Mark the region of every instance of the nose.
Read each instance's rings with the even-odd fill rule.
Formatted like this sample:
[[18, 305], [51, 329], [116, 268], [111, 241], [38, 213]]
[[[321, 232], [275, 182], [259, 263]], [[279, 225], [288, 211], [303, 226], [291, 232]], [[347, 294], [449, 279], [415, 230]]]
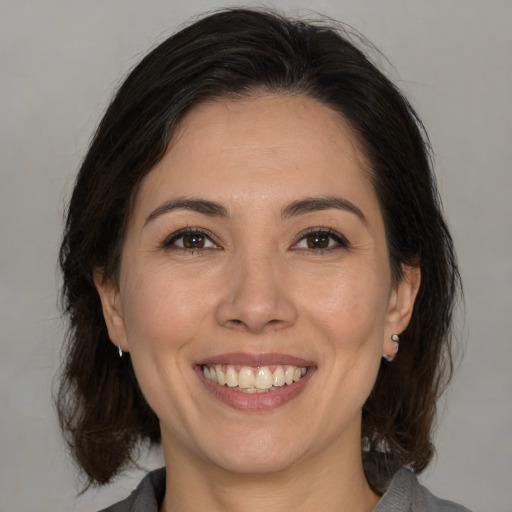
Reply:
[[219, 324], [229, 328], [243, 330], [253, 333], [260, 333], [270, 330], [279, 330], [293, 325], [297, 318], [297, 310], [292, 297], [292, 291], [291, 280], [287, 273], [283, 263], [276, 262], [267, 257], [246, 257], [239, 260], [231, 270], [222, 299], [217, 307], [216, 316]]

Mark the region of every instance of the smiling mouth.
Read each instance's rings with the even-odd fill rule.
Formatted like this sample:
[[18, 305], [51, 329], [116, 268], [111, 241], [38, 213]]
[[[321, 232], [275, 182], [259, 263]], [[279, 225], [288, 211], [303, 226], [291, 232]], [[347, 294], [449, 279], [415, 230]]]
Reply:
[[291, 365], [276, 365], [256, 367], [214, 364], [205, 364], [201, 366], [205, 378], [221, 386], [227, 386], [233, 390], [248, 393], [264, 393], [277, 390], [290, 385], [302, 379], [308, 373], [308, 367], [304, 367]]

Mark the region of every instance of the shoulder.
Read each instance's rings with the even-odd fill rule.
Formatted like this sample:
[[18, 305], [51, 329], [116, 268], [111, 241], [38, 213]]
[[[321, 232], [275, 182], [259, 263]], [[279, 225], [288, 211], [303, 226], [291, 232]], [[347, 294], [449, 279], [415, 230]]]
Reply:
[[[419, 483], [415, 474], [404, 468], [400, 468], [392, 479], [386, 491], [372, 512], [470, 512], [467, 508], [447, 500], [439, 499]], [[165, 468], [161, 468], [150, 473], [146, 476], [128, 498], [99, 512], [158, 512], [165, 493]]]
[[394, 476], [388, 488], [372, 512], [375, 512], [470, 512], [467, 508], [450, 501], [439, 499], [419, 483], [415, 474], [407, 469], [401, 468]]
[[99, 512], [158, 512], [160, 506], [163, 500], [165, 492], [165, 468], [161, 468], [146, 475], [137, 487], [126, 499], [114, 504]]

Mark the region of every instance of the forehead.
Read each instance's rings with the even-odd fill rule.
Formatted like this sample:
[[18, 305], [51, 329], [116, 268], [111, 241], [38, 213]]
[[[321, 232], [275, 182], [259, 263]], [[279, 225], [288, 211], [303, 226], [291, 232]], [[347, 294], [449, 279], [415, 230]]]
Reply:
[[[190, 111], [182, 120], [174, 136], [170, 147], [200, 144], [207, 151], [209, 147], [234, 149], [238, 147], [241, 151], [262, 150], [266, 148], [270, 151], [278, 152], [280, 146], [284, 148], [292, 146], [301, 153], [316, 146], [323, 146], [324, 151], [328, 146], [332, 149], [344, 150], [345, 156], [353, 159], [355, 163], [363, 168], [368, 167], [357, 138], [349, 123], [342, 115], [323, 103], [303, 95], [276, 95], [245, 96], [238, 99], [219, 99], [200, 104]], [[303, 146], [304, 140], [309, 140], [309, 145]]]
[[338, 112], [315, 100], [301, 95], [266, 95], [233, 100], [217, 100], [204, 103], [196, 107], [182, 120], [164, 157], [145, 178], [139, 191], [138, 203], [156, 203], [167, 199], [165, 195], [183, 196], [208, 194], [212, 200], [224, 200], [229, 188], [229, 200], [244, 196], [249, 200], [262, 196], [263, 188], [284, 200], [294, 194], [306, 194], [306, 189], [310, 189], [309, 195], [330, 195], [335, 188], [366, 189], [366, 194], [373, 194], [370, 177], [370, 169], [349, 123]]

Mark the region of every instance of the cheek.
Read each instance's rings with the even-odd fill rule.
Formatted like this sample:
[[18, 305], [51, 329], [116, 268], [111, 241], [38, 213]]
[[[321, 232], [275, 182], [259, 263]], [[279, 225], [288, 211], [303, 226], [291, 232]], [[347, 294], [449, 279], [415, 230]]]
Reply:
[[190, 355], [193, 344], [189, 343], [196, 338], [207, 309], [206, 300], [207, 294], [198, 293], [194, 280], [171, 279], [167, 272], [146, 267], [145, 273], [130, 272], [130, 280], [126, 283], [123, 304], [123, 308], [128, 348], [135, 373], [142, 392], [151, 407], [159, 418], [174, 417], [181, 417], [180, 409], [182, 402], [192, 401], [194, 397], [188, 396], [190, 389], [183, 384], [190, 375]]
[[192, 338], [208, 311], [208, 299], [210, 295], [204, 288], [204, 284], [198, 279], [181, 279], [158, 269], [143, 274], [133, 276], [127, 287], [126, 299], [123, 303], [127, 339], [131, 350], [137, 350], [139, 346], [151, 349], [166, 350], [174, 350]]
[[323, 279], [317, 279], [308, 286], [303, 288], [301, 292], [304, 309], [317, 319], [318, 323], [326, 327], [338, 343], [353, 343], [358, 340], [361, 342], [382, 332], [388, 306], [388, 292], [377, 273], [365, 273], [356, 271], [339, 273], [335, 275], [327, 276]]

